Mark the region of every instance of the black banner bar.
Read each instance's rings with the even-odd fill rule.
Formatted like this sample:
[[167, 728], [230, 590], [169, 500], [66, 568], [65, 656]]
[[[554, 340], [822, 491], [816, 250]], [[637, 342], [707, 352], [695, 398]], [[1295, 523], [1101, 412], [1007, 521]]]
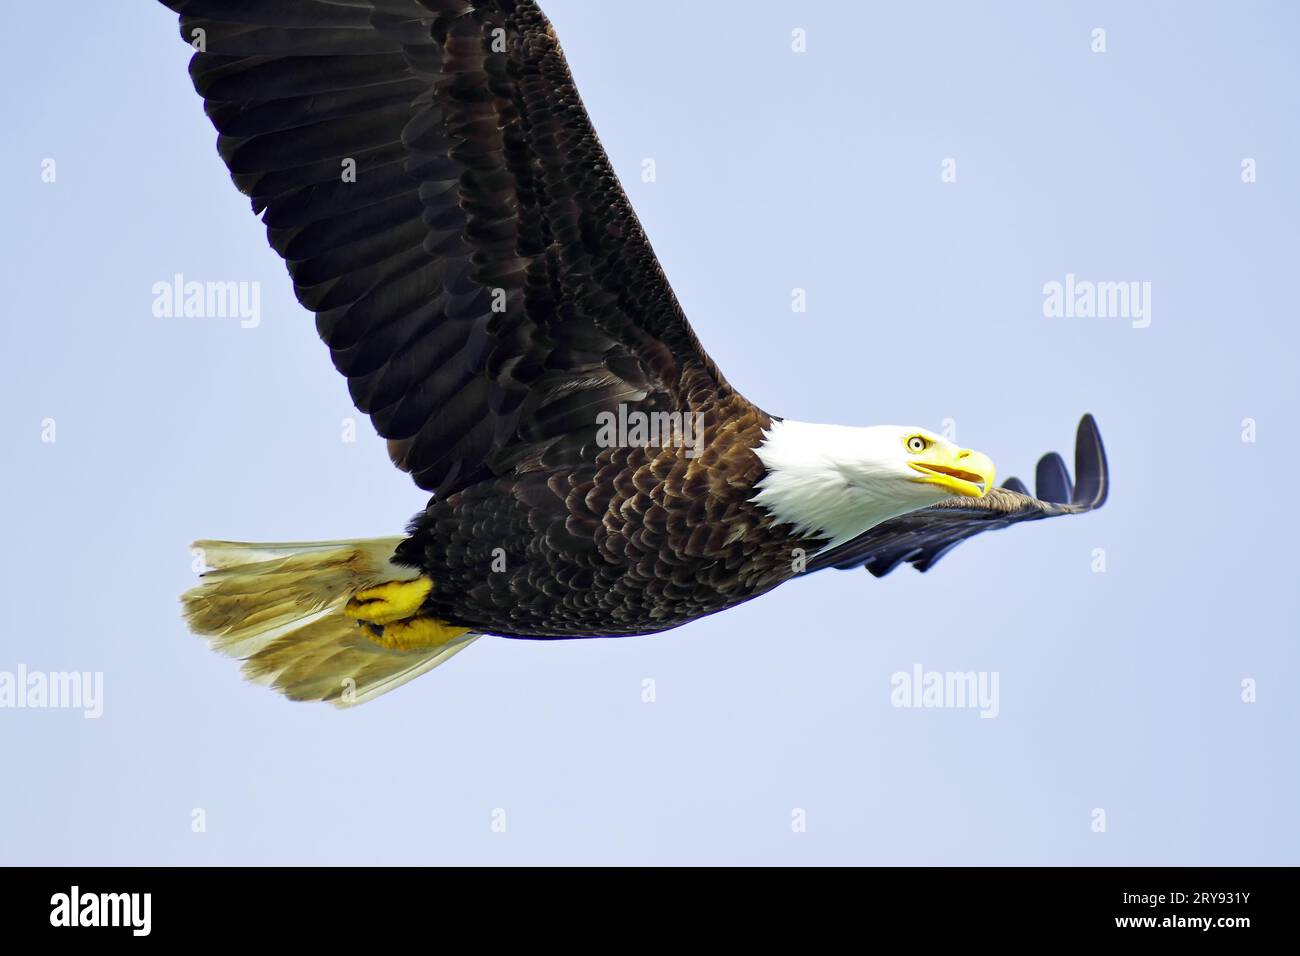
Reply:
[[1146, 942], [1209, 939], [1221, 944], [1292, 934], [1294, 869], [1179, 868], [1151, 869], [944, 869], [676, 870], [386, 869], [340, 867], [262, 869], [40, 868], [3, 870], [0, 912], [7, 941], [75, 936], [80, 943], [106, 938], [214, 942], [373, 945], [391, 938], [396, 945], [423, 919], [460, 934], [462, 928], [489, 929], [493, 937], [563, 924], [585, 933], [623, 921], [631, 935], [657, 935], [698, 921], [742, 935], [816, 927], [820, 933], [840, 926], [866, 938], [921, 929], [927, 942], [977, 933], [978, 940], [1069, 940], [1100, 935]]

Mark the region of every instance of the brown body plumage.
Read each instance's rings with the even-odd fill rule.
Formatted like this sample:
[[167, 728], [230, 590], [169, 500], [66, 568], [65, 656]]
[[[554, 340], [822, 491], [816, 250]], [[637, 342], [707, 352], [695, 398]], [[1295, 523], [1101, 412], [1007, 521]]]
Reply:
[[821, 542], [792, 535], [788, 526], [774, 527], [771, 516], [751, 500], [764, 468], [754, 452], [769, 419], [735, 396], [704, 411], [709, 444], [696, 459], [685, 446], [599, 448], [594, 458], [483, 482], [435, 502], [413, 523], [412, 537], [399, 548], [398, 559], [423, 568], [440, 585], [429, 598], [428, 608], [440, 618], [502, 636], [559, 637], [638, 634], [663, 630], [729, 607], [763, 593], [798, 573], [801, 560]]

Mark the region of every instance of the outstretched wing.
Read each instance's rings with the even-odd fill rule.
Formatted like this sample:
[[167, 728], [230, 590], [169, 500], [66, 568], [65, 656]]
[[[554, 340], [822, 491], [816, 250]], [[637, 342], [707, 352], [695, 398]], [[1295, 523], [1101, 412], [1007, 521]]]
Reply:
[[595, 433], [597, 414], [626, 403], [647, 411], [683, 410], [731, 392], [691, 330], [586, 115], [553, 30], [532, 0], [162, 0], [181, 15], [181, 34], [197, 49], [189, 73], [218, 132], [219, 153], [267, 226], [271, 246], [286, 260], [300, 301], [310, 309], [358, 408], [369, 415], [395, 460], [423, 488], [445, 495], [485, 478], [584, 447]]
[[1085, 415], [1078, 426], [1075, 456], [1076, 482], [1072, 484], [1068, 469], [1060, 455], [1051, 452], [1040, 459], [1036, 471], [1037, 498], [1015, 477], [980, 499], [954, 497], [879, 525], [862, 535], [809, 561], [808, 572], [831, 567], [845, 570], [864, 566], [876, 577], [885, 575], [906, 560], [922, 573], [963, 540], [982, 532], [1002, 528], [1021, 522], [1090, 511], [1103, 506], [1107, 496], [1109, 478], [1105, 451], [1093, 416]]

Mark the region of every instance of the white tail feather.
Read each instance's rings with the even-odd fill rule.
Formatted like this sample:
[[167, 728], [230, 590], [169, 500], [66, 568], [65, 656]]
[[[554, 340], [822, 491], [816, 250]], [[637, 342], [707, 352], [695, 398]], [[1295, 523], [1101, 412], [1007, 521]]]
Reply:
[[205, 636], [214, 650], [244, 660], [243, 671], [251, 680], [271, 687], [293, 700], [326, 700], [340, 707], [354, 706], [390, 691], [449, 659], [480, 635], [468, 633], [438, 648], [404, 651], [382, 647], [358, 631], [356, 622], [344, 614], [344, 606], [355, 592], [385, 581], [414, 579], [421, 572], [390, 561], [401, 537], [347, 541], [265, 544], [201, 541], [194, 544], [212, 570], [203, 575], [203, 583], [182, 595], [185, 616], [193, 632]]

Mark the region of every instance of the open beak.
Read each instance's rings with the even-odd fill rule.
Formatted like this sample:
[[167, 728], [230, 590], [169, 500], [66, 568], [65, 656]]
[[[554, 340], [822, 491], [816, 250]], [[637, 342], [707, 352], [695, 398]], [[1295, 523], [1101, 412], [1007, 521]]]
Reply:
[[976, 498], [982, 497], [994, 487], [995, 469], [993, 462], [984, 454], [968, 449], [957, 449], [937, 443], [922, 453], [908, 460], [907, 464], [921, 475], [912, 481], [938, 485], [955, 495]]

